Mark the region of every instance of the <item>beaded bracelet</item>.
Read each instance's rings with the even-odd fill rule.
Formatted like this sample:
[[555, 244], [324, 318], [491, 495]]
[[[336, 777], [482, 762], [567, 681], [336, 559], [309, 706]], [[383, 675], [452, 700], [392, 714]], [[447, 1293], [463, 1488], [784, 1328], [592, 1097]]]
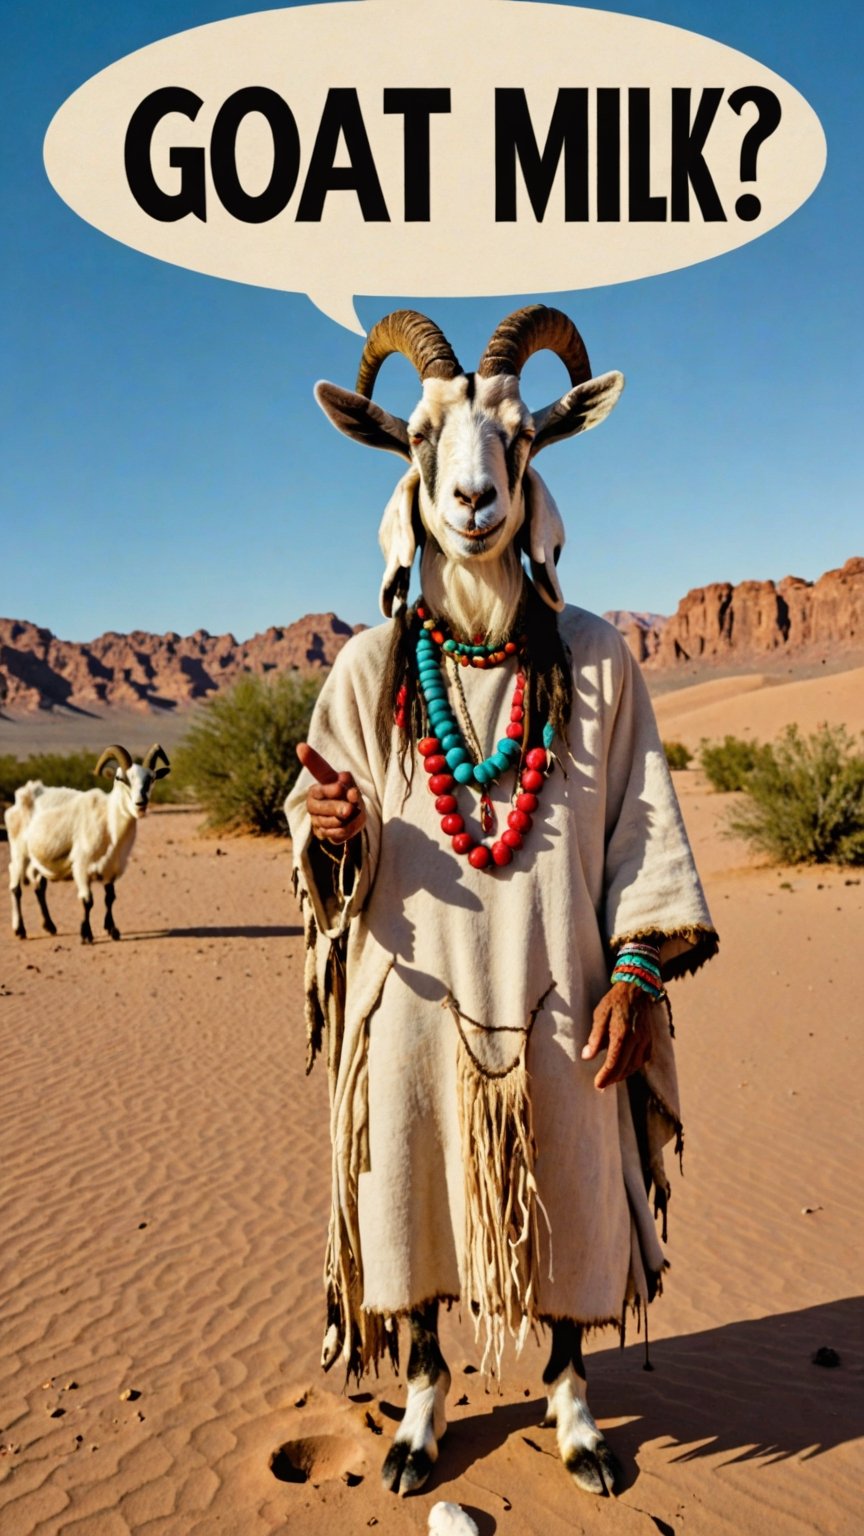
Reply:
[[656, 946], [637, 942], [626, 942], [620, 950], [611, 975], [611, 983], [626, 982], [637, 985], [651, 997], [653, 1001], [662, 1001], [666, 995], [662, 980], [659, 951]]

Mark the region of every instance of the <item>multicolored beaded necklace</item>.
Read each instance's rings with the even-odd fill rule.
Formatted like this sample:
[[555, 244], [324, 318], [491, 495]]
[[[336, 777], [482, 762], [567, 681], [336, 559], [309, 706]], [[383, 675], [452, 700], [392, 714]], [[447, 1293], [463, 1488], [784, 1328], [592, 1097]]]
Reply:
[[[471, 645], [446, 637], [442, 626], [429, 618], [424, 607], [416, 609], [421, 622], [416, 644], [417, 672], [430, 732], [418, 745], [443, 830], [455, 852], [466, 857], [475, 870], [508, 866], [530, 828], [550, 762], [555, 730], [549, 721], [542, 730], [543, 745], [525, 749], [526, 724], [524, 700], [526, 680], [521, 665], [517, 673], [508, 727], [492, 753], [483, 758], [456, 672], [455, 676], [469, 734], [478, 761], [474, 762], [448, 699], [444, 671], [448, 657], [453, 664], [483, 669], [500, 664], [519, 653], [521, 647], [514, 640], [496, 648], [483, 644], [479, 637]], [[512, 767], [516, 772], [517, 784], [506, 830], [492, 845], [479, 842], [465, 829], [455, 792], [457, 786], [478, 788], [481, 792], [480, 817], [484, 833], [493, 832], [497, 820], [487, 788]], [[404, 728], [406, 695], [400, 690], [396, 711], [396, 724]]]

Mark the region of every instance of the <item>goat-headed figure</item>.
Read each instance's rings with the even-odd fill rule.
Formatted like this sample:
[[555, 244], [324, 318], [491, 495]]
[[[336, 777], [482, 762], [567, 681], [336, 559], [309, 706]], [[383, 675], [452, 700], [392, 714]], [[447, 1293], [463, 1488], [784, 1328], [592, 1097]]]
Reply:
[[48, 881], [74, 881], [84, 908], [80, 931], [82, 942], [93, 943], [90, 915], [93, 905], [91, 882], [101, 880], [105, 890], [105, 930], [114, 941], [121, 937], [113, 916], [116, 880], [123, 874], [135, 839], [138, 821], [147, 813], [153, 783], [171, 771], [169, 761], [161, 745], [154, 744], [138, 765], [124, 746], [114, 744], [104, 749], [93, 772], [114, 777], [109, 794], [97, 789], [81, 791], [64, 787], [46, 787], [39, 781], [31, 781], [19, 788], [5, 818], [10, 844], [10, 883], [13, 929], [18, 938], [27, 937], [21, 907], [22, 885], [33, 882], [46, 933], [57, 933], [47, 905], [46, 888]]
[[[387, 617], [405, 599], [417, 546], [422, 544], [421, 585], [432, 611], [448, 620], [454, 632], [469, 638], [480, 630], [493, 642], [510, 634], [523, 594], [522, 550], [528, 555], [534, 584], [551, 609], [561, 610], [563, 599], [555, 568], [566, 536], [557, 507], [532, 462], [543, 447], [596, 426], [613, 409], [625, 382], [618, 371], [592, 378], [586, 350], [575, 325], [559, 310], [534, 305], [513, 313], [495, 329], [475, 373], [465, 373], [439, 327], [414, 311], [395, 311], [369, 332], [354, 393], [323, 381], [316, 387], [317, 400], [339, 430], [363, 443], [397, 453], [410, 462], [385, 512], [380, 533], [386, 564], [380, 604]], [[402, 353], [418, 368], [423, 394], [407, 422], [370, 400], [380, 365], [393, 351]], [[564, 396], [532, 413], [520, 397], [520, 374], [529, 357], [542, 348], [554, 351], [568, 368], [572, 387]]]
[[[548, 631], [557, 636], [555, 615], [564, 605], [556, 570], [565, 532], [556, 504], [532, 464], [540, 449], [595, 426], [612, 410], [624, 385], [617, 371], [592, 379], [585, 347], [574, 324], [562, 312], [537, 305], [513, 313], [496, 328], [475, 373], [465, 373], [439, 327], [413, 311], [397, 311], [378, 323], [368, 336], [354, 392], [324, 382], [316, 387], [317, 400], [339, 430], [362, 443], [401, 455], [410, 462], [386, 509], [379, 534], [386, 563], [380, 607], [388, 617], [404, 608], [417, 547], [422, 547], [420, 574], [424, 599], [431, 611], [447, 621], [453, 635], [469, 642], [480, 632], [491, 645], [509, 639], [527, 594], [521, 554], [526, 554]], [[445, 1400], [451, 1379], [438, 1342], [436, 1302], [410, 1313], [411, 1346], [406, 1410], [382, 1469], [386, 1488], [405, 1494], [423, 1485], [438, 1454], [438, 1442], [446, 1428]], [[600, 1495], [617, 1491], [621, 1479], [616, 1461], [588, 1409], [579, 1325], [567, 1319], [550, 1320], [553, 1346], [543, 1379], [548, 1392], [546, 1422], [557, 1426], [559, 1451], [576, 1484]], [[336, 773], [305, 746], [300, 757], [326, 788], [312, 793], [342, 798], [319, 804], [316, 835], [343, 843], [363, 825], [363, 803], [350, 775]], [[422, 381], [422, 396], [407, 422], [391, 414], [369, 398], [381, 363], [393, 352], [403, 353], [415, 365]], [[552, 403], [532, 413], [520, 397], [520, 373], [530, 355], [541, 349], [552, 349], [568, 368], [572, 388]], [[384, 724], [389, 729], [394, 700], [385, 698]]]

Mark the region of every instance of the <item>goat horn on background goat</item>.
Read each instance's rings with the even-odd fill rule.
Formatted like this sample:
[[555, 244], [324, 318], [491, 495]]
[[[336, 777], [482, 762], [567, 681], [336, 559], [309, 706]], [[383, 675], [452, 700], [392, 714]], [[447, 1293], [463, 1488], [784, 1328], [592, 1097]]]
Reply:
[[170, 767], [170, 762], [164, 750], [160, 744], [156, 743], [150, 747], [142, 759], [142, 766], [148, 771], [152, 772], [160, 760], [164, 763], [166, 767]]
[[99, 776], [110, 761], [115, 760], [124, 771], [128, 771], [132, 764], [132, 758], [126, 748], [120, 745], [115, 744], [105, 748], [100, 757], [94, 771], [95, 776]]
[[376, 323], [368, 334], [358, 371], [356, 392], [370, 399], [378, 372], [383, 362], [395, 352], [401, 353], [413, 364], [422, 380], [429, 378], [453, 379], [462, 374], [463, 370], [452, 348], [440, 328], [425, 316], [414, 310], [396, 310]]
[[538, 350], [552, 350], [567, 367], [573, 387], [591, 379], [591, 370], [586, 349], [580, 334], [572, 320], [560, 310], [537, 303], [515, 311], [500, 322], [486, 347], [477, 370], [479, 376], [486, 378], [498, 375], [512, 375], [518, 377], [529, 358]]

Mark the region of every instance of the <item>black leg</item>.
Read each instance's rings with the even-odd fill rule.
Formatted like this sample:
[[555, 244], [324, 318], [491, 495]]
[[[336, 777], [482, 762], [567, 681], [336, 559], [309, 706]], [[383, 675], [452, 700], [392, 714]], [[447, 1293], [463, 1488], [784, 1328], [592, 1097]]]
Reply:
[[115, 888], [113, 882], [106, 882], [104, 889], [105, 895], [105, 913], [104, 926], [106, 931], [110, 936], [112, 940], [119, 940], [121, 936], [113, 917], [113, 906], [115, 898]]
[[438, 1454], [438, 1442], [446, 1431], [445, 1401], [450, 1382], [450, 1373], [440, 1349], [438, 1337], [438, 1302], [434, 1301], [409, 1313], [411, 1343], [407, 1370], [408, 1398], [405, 1413], [382, 1469], [382, 1481], [388, 1490], [403, 1495], [420, 1489], [428, 1478]]
[[603, 1497], [617, 1493], [622, 1485], [621, 1468], [588, 1409], [586, 1372], [582, 1352], [582, 1326], [571, 1320], [557, 1319], [551, 1322], [552, 1338], [549, 1360], [543, 1374], [543, 1381], [548, 1390], [547, 1409], [543, 1424], [556, 1427], [559, 1453], [575, 1484], [584, 1491]]
[[36, 883], [35, 892], [42, 916], [44, 930], [51, 935], [56, 934], [57, 930], [48, 910], [46, 893], [47, 879], [43, 876]]
[[93, 906], [93, 898], [91, 893], [83, 902], [84, 915], [82, 921], [80, 931], [82, 943], [93, 943], [93, 936], [90, 921], [90, 916]]
[[11, 887], [11, 893], [13, 908], [13, 933], [20, 939], [26, 939], [26, 928], [24, 922], [21, 904], [22, 890], [21, 883]]

